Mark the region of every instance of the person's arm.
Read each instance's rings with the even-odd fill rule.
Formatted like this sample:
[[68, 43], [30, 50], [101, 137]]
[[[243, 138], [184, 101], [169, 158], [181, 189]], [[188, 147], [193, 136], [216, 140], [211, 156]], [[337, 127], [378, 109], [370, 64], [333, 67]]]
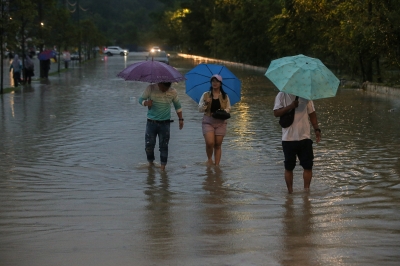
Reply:
[[207, 108], [207, 103], [205, 101], [205, 97], [206, 93], [203, 93], [203, 94], [199, 101], [198, 108], [199, 112], [204, 112]]
[[316, 141], [317, 143], [320, 142], [321, 138], [321, 131], [318, 124], [317, 116], [315, 111], [309, 114], [310, 121], [313, 127], [316, 137]]
[[226, 93], [227, 101], [227, 105], [225, 109], [224, 110], [228, 113], [230, 113], [231, 107], [230, 100], [227, 94]]
[[283, 115], [293, 109], [298, 107], [299, 102], [300, 101], [296, 100], [294, 101], [289, 105], [285, 107], [278, 109], [274, 110], [274, 115], [275, 117], [279, 117]]
[[142, 94], [139, 98], [138, 103], [144, 106], [146, 106], [151, 107], [152, 105], [152, 100], [149, 99], [150, 95], [150, 85], [149, 85]]
[[184, 121], [182, 111], [178, 112], [177, 113], [179, 120], [179, 129], [182, 129], [184, 124]]
[[173, 99], [172, 98], [172, 102], [176, 111], [179, 121], [179, 129], [182, 129], [184, 124], [183, 114], [182, 111], [182, 107], [177, 93], [175, 89], [175, 95]]

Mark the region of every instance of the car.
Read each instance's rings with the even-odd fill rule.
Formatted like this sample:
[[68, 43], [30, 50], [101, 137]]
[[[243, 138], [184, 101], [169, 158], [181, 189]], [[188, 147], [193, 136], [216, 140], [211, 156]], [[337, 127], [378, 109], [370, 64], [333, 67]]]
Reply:
[[157, 61], [162, 62], [166, 64], [169, 64], [169, 54], [168, 54], [164, 51], [157, 51], [155, 52], [149, 52], [148, 56], [146, 57], [146, 61], [149, 60]]
[[79, 54], [77, 53], [73, 53], [71, 54], [70, 55], [70, 59], [73, 60], [79, 60]]
[[103, 53], [107, 55], [108, 56], [116, 55], [127, 56], [129, 53], [130, 52], [126, 49], [122, 49], [121, 47], [117, 46], [110, 46], [106, 48], [105, 48]]
[[157, 46], [155, 46], [151, 48], [150, 52], [159, 52], [162, 50]]

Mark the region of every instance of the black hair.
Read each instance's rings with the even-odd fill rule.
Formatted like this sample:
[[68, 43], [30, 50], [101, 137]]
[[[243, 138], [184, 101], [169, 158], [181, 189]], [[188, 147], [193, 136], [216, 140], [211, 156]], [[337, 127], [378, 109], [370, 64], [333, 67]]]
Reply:
[[170, 88], [171, 84], [171, 82], [161, 82], [165, 87]]
[[[223, 99], [227, 98], [226, 97], [226, 94], [224, 90], [223, 89], [223, 85], [221, 81], [220, 80], [221, 84], [220, 91], [221, 91]], [[212, 88], [212, 86], [210, 86], [210, 91], [211, 97], [213, 97]], [[210, 80], [211, 83], [212, 79], [215, 79], [219, 81], [219, 80], [214, 77]]]

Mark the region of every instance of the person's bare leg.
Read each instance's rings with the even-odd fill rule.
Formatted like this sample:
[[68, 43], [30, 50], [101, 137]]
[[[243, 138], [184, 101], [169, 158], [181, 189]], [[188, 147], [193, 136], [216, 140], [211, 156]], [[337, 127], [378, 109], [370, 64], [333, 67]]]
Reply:
[[222, 154], [222, 144], [224, 136], [215, 136], [214, 151], [215, 166], [219, 166]]
[[204, 136], [206, 147], [207, 160], [207, 164], [213, 164], [212, 155], [213, 157], [214, 145], [214, 132], [207, 132]]
[[289, 194], [293, 193], [293, 171], [290, 171], [285, 169], [285, 179], [287, 187]]
[[312, 178], [312, 170], [308, 170], [304, 169], [303, 174], [304, 185], [304, 189], [308, 191], [309, 190]]
[[165, 169], [166, 165], [162, 165], [160, 166], [161, 170], [161, 171], [165, 171]]

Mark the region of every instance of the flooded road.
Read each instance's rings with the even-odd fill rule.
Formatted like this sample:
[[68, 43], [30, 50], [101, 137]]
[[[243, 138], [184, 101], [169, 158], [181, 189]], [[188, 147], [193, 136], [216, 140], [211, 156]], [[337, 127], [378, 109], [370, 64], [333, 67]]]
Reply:
[[[360, 90], [339, 90], [337, 97], [315, 101], [323, 141], [314, 145], [315, 159], [314, 176], [309, 194], [302, 191], [301, 169], [297, 165], [294, 175], [294, 194], [288, 196], [283, 176], [283, 154], [281, 148], [281, 130], [272, 110], [276, 91], [263, 73], [230, 68], [242, 81], [242, 101], [233, 106], [224, 143], [220, 168], [207, 167], [204, 142], [201, 131], [202, 114], [197, 111], [197, 105], [185, 94], [184, 83], [175, 84], [183, 106], [184, 128], [179, 130], [176, 115], [172, 117], [169, 159], [166, 173], [147, 166], [144, 148], [144, 135], [147, 109], [136, 102], [147, 83], [124, 81], [116, 76], [122, 69], [142, 58], [131, 55], [127, 58], [114, 56], [88, 62], [55, 76], [50, 76], [47, 83], [35, 82], [23, 91], [1, 96], [0, 112], [0, 266], [95, 265], [382, 265], [398, 265], [400, 258], [400, 122], [400, 99], [370, 94]], [[194, 67], [194, 62], [187, 59], [171, 59], [171, 64], [184, 74]], [[156, 159], [159, 166], [159, 155], [157, 150]]]

